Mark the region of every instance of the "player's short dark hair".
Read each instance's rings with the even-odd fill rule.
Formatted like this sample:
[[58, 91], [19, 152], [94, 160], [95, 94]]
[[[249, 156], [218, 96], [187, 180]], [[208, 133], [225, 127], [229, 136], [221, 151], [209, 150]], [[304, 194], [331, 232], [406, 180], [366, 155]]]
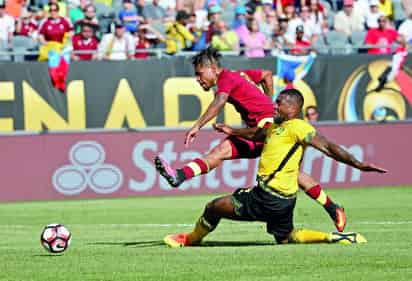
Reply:
[[96, 30], [96, 25], [90, 22], [86, 22], [84, 21], [80, 23], [80, 25], [82, 29], [86, 27], [88, 27], [94, 30], [95, 28]]
[[220, 67], [220, 61], [221, 55], [218, 50], [211, 47], [208, 47], [192, 57], [192, 63], [194, 67], [201, 65], [209, 66], [213, 64], [215, 64]]
[[304, 98], [302, 94], [299, 90], [295, 89], [285, 89], [280, 92], [279, 95], [287, 95], [288, 97], [293, 99], [298, 103], [299, 107], [302, 107], [304, 103]]
[[318, 112], [318, 107], [314, 105], [309, 105], [311, 106], [307, 106], [305, 110], [305, 115], [307, 115], [308, 111], [311, 109], [315, 110], [318, 114], [319, 110]]
[[92, 4], [88, 4], [83, 8], [83, 12], [86, 12], [89, 8], [93, 8], [93, 11], [96, 12], [96, 7]]
[[60, 8], [58, 4], [56, 3], [51, 3], [47, 6], [49, 6], [49, 10], [52, 10], [54, 6], [55, 11], [60, 11]]

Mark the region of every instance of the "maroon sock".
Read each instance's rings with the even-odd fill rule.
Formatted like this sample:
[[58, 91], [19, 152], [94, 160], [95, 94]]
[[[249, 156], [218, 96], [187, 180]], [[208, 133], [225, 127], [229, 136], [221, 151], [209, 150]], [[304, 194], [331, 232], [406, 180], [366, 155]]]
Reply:
[[322, 189], [320, 185], [316, 185], [307, 190], [306, 193], [307, 195], [318, 202], [325, 207], [328, 207], [332, 202], [331, 200]]
[[209, 171], [209, 167], [206, 161], [207, 160], [205, 160], [198, 158], [190, 162], [183, 166], [181, 170], [182, 170], [184, 174], [186, 179], [189, 179], [199, 175], [207, 173]]

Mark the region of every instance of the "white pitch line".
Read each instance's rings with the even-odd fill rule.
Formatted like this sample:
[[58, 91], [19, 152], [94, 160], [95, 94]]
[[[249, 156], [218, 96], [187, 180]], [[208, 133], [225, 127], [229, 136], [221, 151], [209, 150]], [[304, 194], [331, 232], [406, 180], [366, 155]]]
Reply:
[[[195, 224], [193, 223], [169, 224], [160, 224], [156, 223], [144, 224], [135, 224], [91, 224], [87, 226], [92, 227], [122, 227], [126, 228], [130, 227], [141, 228], [148, 227], [146, 228], [159, 227], [163, 228], [178, 227], [191, 227]], [[350, 225], [403, 225], [412, 224], [412, 221], [350, 221]], [[254, 226], [261, 226], [264, 224], [257, 222], [253, 223], [245, 222], [231, 222], [230, 225], [236, 225], [236, 227], [243, 226], [249, 227]], [[17, 228], [38, 227], [34, 225], [0, 225], [0, 229], [9, 228]], [[68, 227], [81, 227], [87, 224], [69, 224]], [[319, 225], [330, 224], [326, 222], [320, 223], [311, 223], [311, 225]], [[302, 223], [296, 223], [296, 225], [306, 225], [304, 222]]]
[[381, 221], [383, 222], [375, 221], [363, 221], [365, 222], [359, 221], [361, 222], [353, 222], [353, 224], [357, 224], [372, 225], [397, 225], [412, 224], [412, 221]]

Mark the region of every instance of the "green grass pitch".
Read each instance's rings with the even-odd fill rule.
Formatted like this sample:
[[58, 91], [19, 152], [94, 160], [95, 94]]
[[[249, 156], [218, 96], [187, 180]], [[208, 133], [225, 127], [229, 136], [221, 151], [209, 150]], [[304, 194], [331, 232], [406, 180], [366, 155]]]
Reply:
[[[272, 244], [272, 237], [266, 234], [262, 223], [244, 223], [224, 221], [206, 240], [208, 246], [189, 248], [169, 249], [160, 242], [166, 234], [190, 230], [193, 223], [201, 213], [205, 203], [218, 195], [71, 201], [0, 204], [0, 280], [168, 280], [237, 280], [346, 280], [350, 281], [369, 280], [412, 280], [412, 187], [376, 188], [327, 190], [334, 199], [345, 206], [348, 217], [347, 231], [359, 231], [370, 241], [363, 245], [288, 245], [280, 246]], [[295, 213], [295, 226], [330, 231], [335, 230], [331, 221], [321, 207], [300, 193]], [[72, 231], [73, 239], [71, 247], [62, 255], [50, 255], [39, 244], [40, 233], [44, 225], [56, 222], [64, 224]]]

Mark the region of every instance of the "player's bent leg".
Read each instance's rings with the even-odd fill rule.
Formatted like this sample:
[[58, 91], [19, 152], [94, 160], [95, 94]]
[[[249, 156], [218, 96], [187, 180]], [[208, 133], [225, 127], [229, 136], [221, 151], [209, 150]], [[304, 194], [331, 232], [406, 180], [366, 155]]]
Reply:
[[202, 241], [202, 239], [215, 229], [219, 223], [222, 218], [237, 220], [242, 220], [235, 212], [231, 195], [215, 199], [207, 204], [203, 213], [196, 223], [194, 228], [191, 233], [185, 233], [175, 234], [169, 235], [164, 238], [164, 242], [171, 247], [183, 247], [197, 245]]
[[344, 208], [333, 202], [329, 196], [323, 190], [318, 182], [317, 182], [311, 177], [307, 174], [302, 172], [299, 175], [298, 180], [300, 188], [303, 189], [308, 196], [316, 201], [323, 206], [330, 216], [334, 222], [337, 230], [342, 233], [346, 225], [346, 216], [344, 210]]
[[232, 153], [232, 147], [230, 141], [226, 139], [214, 148], [203, 158], [198, 158], [186, 164], [182, 168], [174, 170], [165, 160], [158, 156], [154, 160], [155, 166], [158, 171], [168, 182], [172, 187], [177, 187], [185, 181], [197, 176], [208, 173], [208, 172], [217, 167], [226, 159], [231, 159]]
[[207, 162], [209, 167], [209, 171], [214, 169], [221, 165], [224, 160], [227, 160], [232, 159], [232, 145], [230, 141], [231, 140], [226, 139], [220, 143], [215, 147], [206, 155], [205, 159]]

